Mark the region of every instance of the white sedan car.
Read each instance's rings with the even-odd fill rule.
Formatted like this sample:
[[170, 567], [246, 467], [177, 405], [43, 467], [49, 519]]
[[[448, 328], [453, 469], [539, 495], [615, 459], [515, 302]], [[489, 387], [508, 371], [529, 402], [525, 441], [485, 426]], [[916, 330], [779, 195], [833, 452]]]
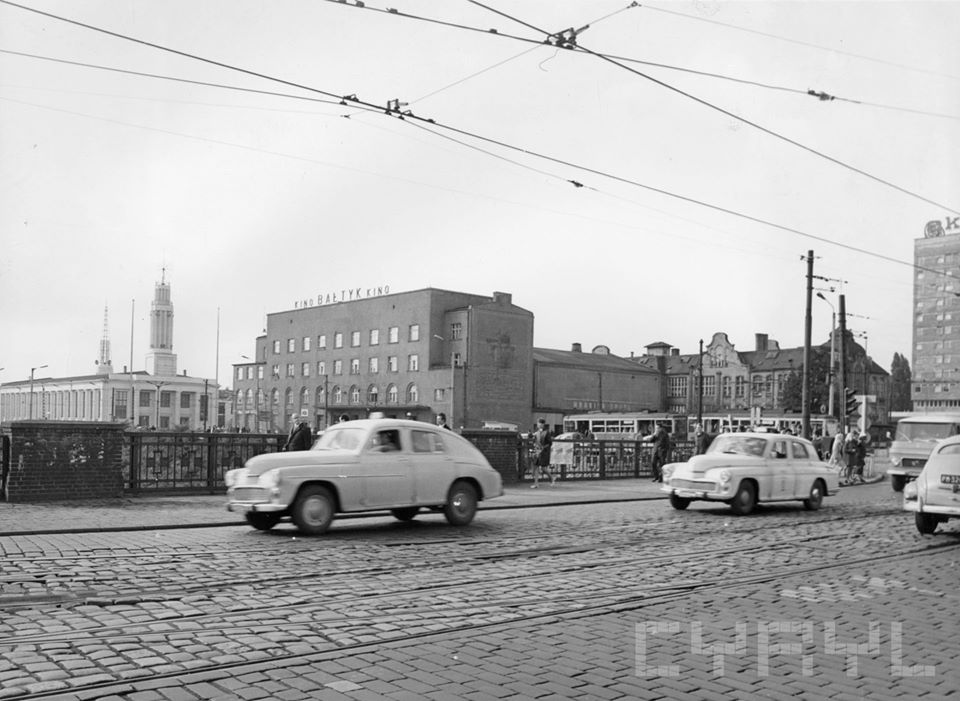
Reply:
[[693, 456], [688, 462], [667, 464], [663, 469], [663, 491], [669, 494], [671, 506], [682, 511], [694, 500], [718, 501], [729, 504], [735, 514], [742, 515], [750, 513], [758, 502], [769, 502], [801, 500], [807, 510], [815, 510], [820, 507], [824, 496], [836, 494], [839, 490], [838, 474], [821, 461], [810, 441], [797, 436], [767, 433], [728, 433], [718, 435], [704, 454]]
[[914, 512], [916, 527], [921, 534], [932, 534], [940, 523], [952, 518], [960, 518], [960, 436], [953, 436], [937, 443], [916, 480], [906, 484], [903, 491], [904, 498], [903, 505], [904, 510]]
[[450, 523], [461, 527], [472, 522], [479, 501], [503, 495], [501, 476], [473, 444], [449, 430], [421, 422], [391, 419], [369, 419], [339, 423], [325, 430], [310, 450], [264, 454], [248, 460], [244, 467], [225, 473], [229, 511], [242, 512], [251, 526], [265, 531], [289, 517], [302, 533], [314, 535], [326, 532], [336, 513], [387, 510], [403, 522], [414, 518], [423, 508], [443, 512]]

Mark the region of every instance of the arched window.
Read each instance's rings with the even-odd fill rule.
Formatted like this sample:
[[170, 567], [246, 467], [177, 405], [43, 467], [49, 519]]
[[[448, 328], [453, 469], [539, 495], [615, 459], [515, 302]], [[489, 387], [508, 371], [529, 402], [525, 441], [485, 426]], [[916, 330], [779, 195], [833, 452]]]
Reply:
[[308, 387], [303, 387], [300, 394], [300, 409], [309, 409], [310, 401], [310, 391]]
[[387, 390], [387, 404], [391, 404], [394, 405], [398, 404], [399, 399], [398, 394], [398, 387], [394, 384], [389, 384]]
[[290, 415], [293, 410], [293, 393], [291, 388], [287, 388], [284, 393], [284, 408], [285, 414]]
[[333, 400], [334, 404], [342, 404], [343, 402], [342, 390], [340, 386], [335, 386], [333, 390]]
[[411, 383], [407, 388], [406, 397], [406, 402], [409, 404], [417, 404], [419, 400], [418, 388], [416, 384]]
[[369, 404], [374, 405], [378, 404], [379, 398], [379, 391], [376, 385], [371, 384], [368, 388], [367, 393], [367, 400]]
[[279, 406], [279, 389], [274, 388], [271, 393], [271, 403], [274, 409], [274, 411], [278, 410]]
[[324, 388], [321, 386], [316, 389], [316, 407], [322, 407], [325, 402], [325, 397]]
[[352, 385], [350, 389], [350, 404], [360, 404], [360, 388], [356, 385]]

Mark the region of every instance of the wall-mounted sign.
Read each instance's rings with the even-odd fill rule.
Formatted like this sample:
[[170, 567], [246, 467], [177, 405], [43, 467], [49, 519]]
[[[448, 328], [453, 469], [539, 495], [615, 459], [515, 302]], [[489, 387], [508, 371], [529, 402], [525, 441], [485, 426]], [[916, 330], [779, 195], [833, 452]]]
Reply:
[[953, 233], [960, 233], [960, 216], [956, 217], [946, 217], [942, 223], [940, 220], [932, 220], [926, 223], [924, 230], [924, 238], [934, 238], [939, 237]]
[[310, 307], [327, 305], [381, 296], [390, 294], [390, 289], [389, 285], [366, 288], [353, 288], [319, 294], [313, 297], [295, 301], [293, 306], [295, 310]]

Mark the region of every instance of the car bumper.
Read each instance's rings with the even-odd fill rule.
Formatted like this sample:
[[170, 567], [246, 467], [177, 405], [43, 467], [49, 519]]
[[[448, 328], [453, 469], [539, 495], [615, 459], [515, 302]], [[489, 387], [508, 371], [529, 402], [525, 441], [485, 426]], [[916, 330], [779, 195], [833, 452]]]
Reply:
[[673, 494], [679, 497], [690, 499], [707, 500], [727, 500], [733, 496], [729, 494], [722, 494], [714, 488], [710, 489], [695, 487], [674, 487], [668, 484], [666, 484], [659, 490], [667, 494]]
[[960, 518], [960, 507], [954, 506], [947, 506], [933, 505], [926, 503], [921, 504], [919, 500], [905, 500], [903, 504], [903, 510], [909, 512], [934, 514]]
[[910, 479], [916, 479], [922, 471], [922, 467], [891, 467], [886, 470], [886, 475], [893, 475], [904, 476]]
[[276, 504], [264, 502], [228, 502], [226, 509], [231, 512], [242, 513], [255, 512], [259, 513], [264, 512], [277, 512], [284, 511], [287, 507], [281, 504]]

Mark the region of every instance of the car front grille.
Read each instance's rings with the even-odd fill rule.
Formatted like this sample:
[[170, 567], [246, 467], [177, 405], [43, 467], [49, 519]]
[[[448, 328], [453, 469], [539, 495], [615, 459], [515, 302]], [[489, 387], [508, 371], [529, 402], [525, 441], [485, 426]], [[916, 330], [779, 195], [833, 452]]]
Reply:
[[673, 479], [669, 482], [671, 487], [677, 489], [687, 489], [699, 491], [710, 492], [714, 491], [715, 487], [715, 483], [706, 481], [698, 481], [679, 479]]
[[236, 488], [231, 492], [230, 497], [232, 501], [243, 502], [259, 502], [268, 500], [268, 490], [261, 488], [242, 487]]
[[927, 460], [924, 458], [904, 458], [902, 461], [902, 467], [908, 467], [923, 468]]

